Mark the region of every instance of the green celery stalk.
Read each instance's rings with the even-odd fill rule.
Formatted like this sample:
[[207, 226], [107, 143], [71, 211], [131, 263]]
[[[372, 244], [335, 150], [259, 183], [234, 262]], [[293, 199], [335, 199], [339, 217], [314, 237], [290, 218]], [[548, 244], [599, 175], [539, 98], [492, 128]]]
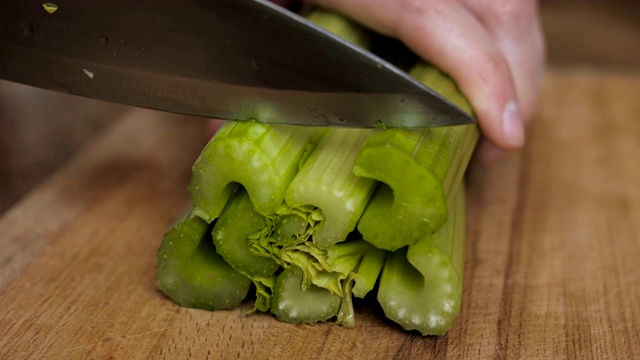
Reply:
[[[272, 312], [279, 320], [300, 324], [331, 320], [348, 328], [355, 325], [352, 296], [365, 297], [379, 281], [378, 299], [388, 317], [409, 329], [416, 329], [425, 334], [441, 334], [451, 326], [460, 306], [464, 244], [464, 196], [461, 179], [479, 135], [477, 126], [408, 130], [378, 130], [332, 129], [269, 125], [252, 122], [226, 122], [205, 148], [194, 165], [189, 189], [194, 207], [165, 236], [158, 252], [157, 286], [180, 305], [214, 310], [234, 307], [245, 297], [253, 281], [256, 293], [255, 309]], [[366, 46], [366, 31], [341, 16], [325, 11], [313, 11], [310, 20], [357, 45]], [[419, 63], [410, 73], [470, 113], [470, 108], [451, 80], [433, 67]], [[346, 238], [356, 227], [365, 239]]]
[[359, 219], [375, 188], [376, 182], [371, 179], [355, 176], [352, 172], [354, 159], [362, 145], [372, 132], [371, 130], [353, 129], [340, 129], [334, 128], [329, 130], [311, 154], [298, 174], [294, 178], [286, 192], [285, 199], [290, 207], [304, 209], [307, 205], [311, 205], [315, 211], [322, 215], [319, 223], [312, 233], [314, 243], [321, 247], [328, 247], [345, 240], [348, 234], [354, 230]]
[[424, 335], [442, 335], [450, 329], [460, 310], [462, 293], [465, 229], [465, 198], [462, 186], [457, 194], [447, 222], [435, 233], [427, 235], [418, 242], [388, 255], [380, 280], [378, 295], [378, 299], [387, 317], [398, 323], [406, 330], [418, 330]]
[[157, 252], [157, 261], [156, 284], [168, 297], [181, 306], [211, 310], [230, 309], [236, 307], [246, 296], [251, 284], [250, 280], [227, 264], [216, 252], [210, 235], [209, 226], [205, 221], [188, 211], [181, 218], [164, 236], [160, 247]]
[[364, 298], [375, 286], [377, 280], [381, 273], [387, 252], [383, 250], [374, 247], [364, 254], [356, 271], [356, 276], [354, 280], [353, 295], [359, 298]]
[[245, 189], [240, 185], [216, 222], [211, 233], [217, 253], [222, 256], [224, 260], [236, 270], [251, 279], [256, 288], [255, 309], [261, 311], [269, 311], [273, 287], [275, 283], [275, 273], [279, 269], [279, 265], [271, 259], [257, 254], [250, 243], [249, 239], [253, 234], [262, 230], [267, 224], [267, 218], [256, 212]]
[[[350, 248], [352, 244], [336, 247], [331, 245], [345, 240], [349, 232], [353, 230], [360, 215], [375, 186], [375, 181], [359, 178], [352, 174], [353, 160], [362, 144], [371, 133], [371, 130], [342, 129], [328, 129], [292, 181], [285, 195], [286, 203], [270, 219], [270, 224], [260, 235], [253, 238], [254, 248], [264, 255], [272, 258], [282, 266], [286, 268], [294, 266], [302, 271], [304, 288], [313, 285], [325, 288], [332, 292], [343, 296], [351, 285], [344, 281], [356, 269], [363, 254], [369, 250], [370, 246], [358, 248], [359, 253], [350, 257], [349, 267], [336, 268], [336, 262], [328, 262], [327, 252], [331, 250], [334, 258], [343, 251]], [[350, 41], [359, 46], [367, 46], [366, 33], [362, 28], [347, 19], [331, 12], [318, 10], [309, 15], [310, 20], [331, 32]], [[285, 220], [294, 225], [287, 225], [285, 235], [281, 234], [279, 230]], [[308, 241], [311, 236], [314, 242]]]
[[338, 314], [342, 297], [327, 290], [313, 285], [303, 289], [302, 284], [302, 273], [299, 268], [292, 267], [284, 270], [279, 276], [274, 291], [271, 312], [281, 321], [296, 324], [311, 324], [326, 321]]
[[243, 187], [238, 187], [236, 192], [225, 208], [213, 227], [212, 236], [217, 253], [221, 255], [227, 263], [237, 270], [251, 278], [272, 276], [278, 269], [279, 265], [271, 259], [255, 253], [249, 241], [249, 237], [267, 227], [267, 221], [265, 217], [255, 211], [247, 193]]
[[[359, 176], [375, 179], [383, 183], [378, 188], [366, 208], [358, 224], [358, 229], [366, 240], [380, 248], [392, 251], [417, 242], [426, 234], [434, 232], [446, 221], [447, 211], [453, 199], [452, 192], [457, 189], [479, 136], [477, 125], [464, 125], [447, 127], [416, 129], [391, 129], [378, 131], [368, 138], [355, 159], [354, 173]], [[449, 78], [437, 70], [424, 64], [419, 64], [410, 72], [415, 77], [467, 111], [470, 109], [466, 101]]]
[[352, 301], [354, 281], [365, 278], [374, 284], [380, 273], [381, 267], [370, 267], [367, 273], [361, 275], [357, 270], [361, 265], [364, 258], [377, 258], [381, 261], [378, 255], [385, 253], [363, 240], [353, 240], [334, 245], [326, 249], [318, 247], [310, 242], [304, 242], [294, 249], [283, 249], [278, 256], [285, 270], [278, 278], [276, 286], [273, 290], [271, 310], [280, 320], [297, 323], [313, 323], [319, 321], [324, 321], [336, 315], [335, 323], [348, 328], [355, 327], [355, 314]]
[[202, 152], [193, 167], [189, 190], [194, 203], [194, 214], [210, 222], [217, 218], [233, 193], [238, 183], [246, 189], [257, 212], [264, 215], [272, 214], [282, 203], [287, 187], [299, 169], [300, 163], [324, 130], [308, 127], [268, 125], [250, 121], [248, 122], [228, 122], [223, 125]]
[[[301, 273], [302, 292], [310, 288], [319, 288], [327, 290], [341, 299], [336, 322], [347, 327], [354, 327], [354, 314], [351, 300], [354, 281], [359, 281], [359, 293], [366, 293], [365, 281], [375, 283], [381, 268], [370, 267], [358, 277], [356, 273], [363, 258], [372, 259], [376, 257], [367, 254], [380, 251], [363, 241], [354, 241], [336, 244], [345, 240], [350, 232], [354, 230], [358, 220], [375, 188], [376, 181], [355, 176], [352, 172], [354, 158], [361, 146], [372, 131], [351, 129], [328, 129], [292, 181], [285, 195], [285, 204], [269, 219], [271, 223], [261, 234], [253, 239], [254, 248], [265, 256], [269, 256], [286, 269], [297, 268]], [[357, 45], [366, 46], [366, 32], [350, 21], [333, 13], [316, 11], [310, 16], [310, 20]], [[297, 306], [316, 306], [314, 302]], [[312, 308], [306, 311], [312, 313]]]
[[[451, 143], [447, 146], [452, 147], [457, 146], [449, 167], [445, 170], [436, 175], [442, 178], [443, 189], [449, 210], [453, 205], [455, 197], [455, 193], [458, 189], [463, 177], [480, 135], [479, 128], [474, 125], [456, 126], [449, 130], [462, 133], [462, 138], [456, 143]], [[457, 86], [453, 80], [438, 69], [423, 62], [421, 62], [413, 66], [409, 74], [413, 77], [420, 80], [427, 85], [437, 89], [438, 93], [468, 114], [473, 114], [471, 106], [464, 95], [460, 92]]]
[[[242, 184], [248, 192], [257, 212], [265, 216], [270, 215], [281, 205], [287, 188], [300, 166], [315, 144], [323, 135], [324, 129], [309, 127], [268, 125], [254, 122], [228, 122], [223, 125], [205, 148], [194, 165], [189, 190], [194, 202], [194, 214], [210, 222], [217, 218], [234, 191], [237, 183]], [[366, 31], [343, 17], [321, 10], [315, 10], [308, 16], [312, 22], [355, 43], [364, 44], [368, 41]]]

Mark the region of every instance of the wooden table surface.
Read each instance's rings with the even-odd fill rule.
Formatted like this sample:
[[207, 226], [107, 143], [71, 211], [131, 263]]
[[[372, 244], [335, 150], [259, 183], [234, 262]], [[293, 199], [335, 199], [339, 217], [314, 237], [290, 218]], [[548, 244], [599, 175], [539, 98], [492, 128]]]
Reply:
[[[163, 234], [187, 201], [186, 185], [191, 165], [205, 141], [202, 120], [133, 109], [0, 83], [0, 240], [0, 359], [43, 358], [274, 358], [400, 358], [640, 358], [640, 214], [640, 68], [638, 44], [627, 37], [640, 34], [639, 24], [618, 7], [598, 12], [574, 11], [568, 3], [553, 3], [542, 8], [549, 38], [550, 66], [546, 77], [540, 114], [531, 127], [527, 146], [488, 169], [472, 164], [468, 174], [468, 230], [462, 315], [446, 337], [424, 337], [402, 331], [381, 317], [379, 308], [367, 301], [359, 305], [354, 331], [330, 325], [296, 326], [280, 323], [267, 315], [244, 315], [249, 304], [238, 310], [213, 313], [176, 307], [154, 288], [155, 251]], [[579, 29], [572, 21], [591, 21], [606, 18], [607, 31], [617, 32], [627, 55], [589, 57], [590, 49], [571, 51], [557, 45], [562, 39], [560, 26]]]

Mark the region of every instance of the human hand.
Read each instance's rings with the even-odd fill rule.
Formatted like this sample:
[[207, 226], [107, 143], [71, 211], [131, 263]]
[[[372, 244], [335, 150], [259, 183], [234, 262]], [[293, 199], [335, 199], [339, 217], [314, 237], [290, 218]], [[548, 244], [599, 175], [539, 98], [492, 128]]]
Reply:
[[[538, 104], [545, 53], [544, 41], [538, 17], [536, 0], [306, 0], [307, 2], [335, 10], [348, 16], [379, 33], [399, 39], [417, 54], [452, 76], [471, 103], [484, 136], [476, 152], [478, 159], [485, 163], [493, 162], [506, 150], [522, 147], [525, 140], [525, 124], [534, 116]], [[275, 0], [283, 5], [288, 0]]]

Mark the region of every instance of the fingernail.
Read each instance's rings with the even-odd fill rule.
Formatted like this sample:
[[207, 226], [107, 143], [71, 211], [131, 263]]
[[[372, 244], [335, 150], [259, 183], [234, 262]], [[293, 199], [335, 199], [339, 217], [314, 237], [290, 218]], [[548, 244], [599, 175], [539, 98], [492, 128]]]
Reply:
[[502, 129], [504, 137], [508, 144], [515, 148], [523, 146], [524, 142], [524, 135], [523, 122], [520, 113], [516, 104], [514, 101], [510, 101], [505, 107], [502, 117]]

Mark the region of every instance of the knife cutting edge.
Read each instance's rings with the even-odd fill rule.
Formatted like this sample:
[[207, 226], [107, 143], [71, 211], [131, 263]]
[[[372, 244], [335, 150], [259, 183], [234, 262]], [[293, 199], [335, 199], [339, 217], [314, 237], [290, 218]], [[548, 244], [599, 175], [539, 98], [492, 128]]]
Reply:
[[360, 127], [413, 127], [440, 126], [473, 123], [473, 119], [454, 105], [394, 66], [370, 53], [349, 43], [318, 27], [296, 14], [264, 0], [188, 0], [184, 1], [152, 0], [131, 2], [99, 0], [59, 0], [55, 12], [45, 11], [41, 0], [4, 0], [0, 5], [0, 78], [54, 90], [115, 102], [178, 113], [231, 120], [254, 120], [271, 123]]

